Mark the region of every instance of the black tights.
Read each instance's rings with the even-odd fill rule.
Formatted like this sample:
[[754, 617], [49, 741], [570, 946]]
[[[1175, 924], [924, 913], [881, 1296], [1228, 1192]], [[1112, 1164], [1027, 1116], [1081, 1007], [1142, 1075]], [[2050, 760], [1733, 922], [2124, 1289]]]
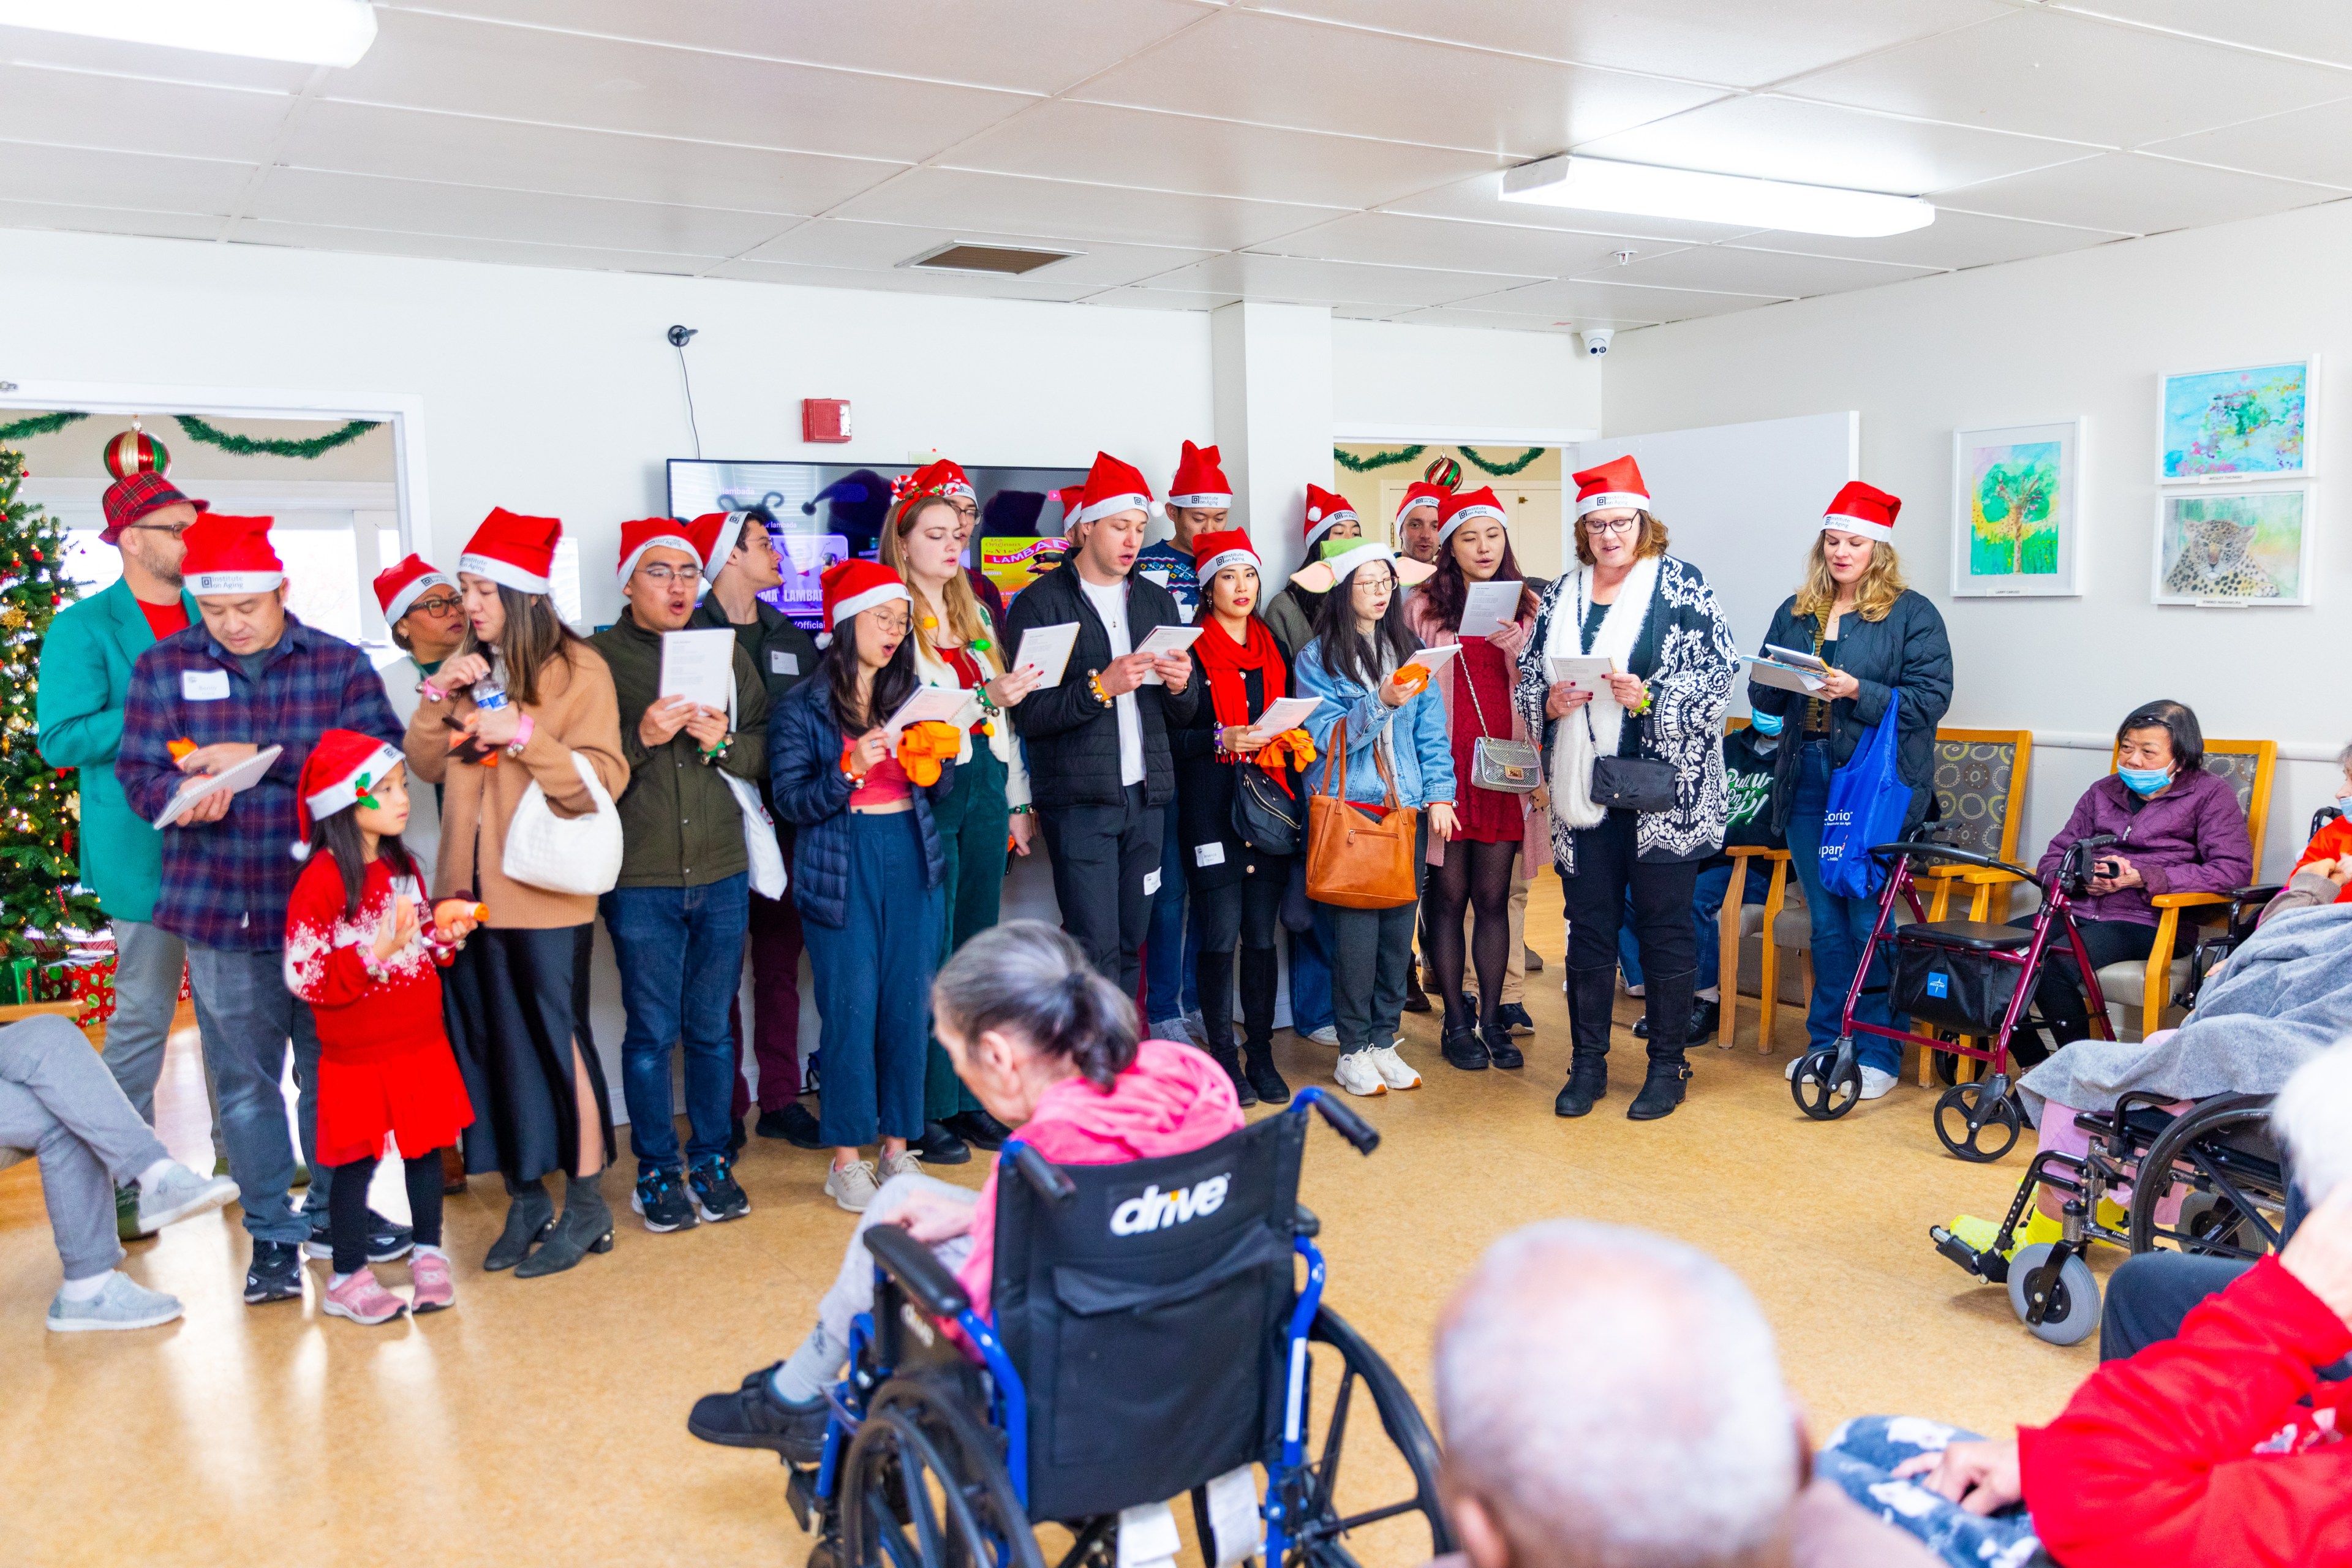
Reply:
[[[333, 1168], [333, 1181], [328, 1199], [334, 1272], [339, 1275], [352, 1274], [367, 1265], [368, 1187], [378, 1160], [370, 1156]], [[414, 1240], [420, 1245], [438, 1247], [441, 1241], [444, 1180], [438, 1150], [405, 1157], [404, 1180], [413, 1218]]]
[[1455, 842], [1446, 845], [1444, 864], [1430, 868], [1426, 894], [1428, 928], [1424, 938], [1442, 988], [1447, 1030], [1470, 1026], [1473, 1023], [1463, 1005], [1465, 907], [1475, 911], [1470, 957], [1477, 973], [1481, 1025], [1494, 1022], [1509, 956], [1508, 905], [1519, 840], [1496, 843]]

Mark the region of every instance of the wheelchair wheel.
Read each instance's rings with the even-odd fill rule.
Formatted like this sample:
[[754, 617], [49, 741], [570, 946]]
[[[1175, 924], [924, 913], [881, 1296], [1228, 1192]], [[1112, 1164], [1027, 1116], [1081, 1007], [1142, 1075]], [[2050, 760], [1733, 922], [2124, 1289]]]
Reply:
[[2013, 1100], [2006, 1096], [1991, 1096], [1987, 1082], [1978, 1081], [1955, 1086], [1939, 1097], [1934, 1110], [1934, 1123], [1938, 1138], [1954, 1155], [1973, 1163], [1994, 1163], [2007, 1155], [2021, 1136], [2022, 1119]]
[[1853, 1063], [1845, 1075], [1832, 1082], [1831, 1079], [1838, 1053], [1834, 1047], [1822, 1047], [1808, 1051], [1800, 1060], [1795, 1073], [1789, 1080], [1795, 1103], [1809, 1118], [1823, 1121], [1838, 1119], [1852, 1110], [1860, 1100], [1861, 1083], [1859, 1060]]
[[836, 1492], [841, 1503], [841, 1568], [1044, 1568], [1037, 1542], [993, 1440], [952, 1398], [917, 1380], [895, 1379], [877, 1392], [843, 1462]]
[[2100, 1318], [2100, 1292], [2094, 1274], [2080, 1255], [2069, 1255], [2051, 1288], [2042, 1319], [2037, 1325], [2029, 1321], [2030, 1289], [2034, 1275], [2053, 1252], [2053, 1244], [2043, 1242], [2021, 1247], [2009, 1263], [2008, 1289], [2013, 1310], [2038, 1338], [2055, 1345], [2079, 1344], [2097, 1328]]
[[[1324, 1305], [1310, 1328], [1310, 1343], [1327, 1349], [1311, 1355], [1305, 1401], [1307, 1462], [1295, 1472], [1272, 1478], [1291, 1524], [1291, 1540], [1283, 1568], [1355, 1568], [1361, 1560], [1422, 1561], [1456, 1550], [1437, 1498], [1439, 1448], [1412, 1395], [1383, 1359], [1344, 1321]], [[1386, 1445], [1369, 1436], [1358, 1401], [1359, 1394], [1369, 1395]], [[1316, 1394], [1318, 1374], [1333, 1390], [1326, 1398]], [[1391, 1520], [1399, 1522], [1389, 1531], [1374, 1528]], [[1427, 1534], [1409, 1523], [1417, 1515]]]
[[[2207, 1100], [2179, 1115], [2154, 1140], [2139, 1164], [2130, 1211], [2129, 1232], [2135, 1254], [2168, 1245], [2187, 1253], [2253, 1261], [2281, 1247], [2286, 1186], [2277, 1147], [2269, 1129], [2271, 1096], [2245, 1094]], [[2168, 1197], [2180, 1200], [2179, 1217], [2169, 1226], [2158, 1223], [2158, 1210]]]

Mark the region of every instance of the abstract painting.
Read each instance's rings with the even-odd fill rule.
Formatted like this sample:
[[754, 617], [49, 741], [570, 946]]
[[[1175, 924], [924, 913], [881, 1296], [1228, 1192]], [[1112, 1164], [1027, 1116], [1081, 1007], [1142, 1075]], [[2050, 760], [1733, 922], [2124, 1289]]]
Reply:
[[2310, 603], [2313, 537], [2307, 489], [2299, 487], [2257, 490], [2172, 492], [2159, 495], [2154, 598], [2158, 604], [2297, 605]]
[[1953, 593], [1962, 596], [2073, 596], [2077, 595], [2081, 419], [2047, 425], [1960, 430], [1954, 432]]
[[2266, 365], [2160, 376], [2159, 482], [2307, 476], [2311, 471], [2314, 363], [2309, 359]]

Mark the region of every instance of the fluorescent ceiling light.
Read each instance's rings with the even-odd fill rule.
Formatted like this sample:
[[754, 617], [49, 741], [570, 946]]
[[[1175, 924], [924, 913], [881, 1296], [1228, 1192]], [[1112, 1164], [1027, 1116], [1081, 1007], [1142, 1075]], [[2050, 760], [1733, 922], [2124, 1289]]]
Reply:
[[363, 57], [376, 36], [376, 18], [368, 0], [0, 0], [0, 24], [143, 44], [324, 66], [349, 67]]
[[1570, 208], [1703, 221], [1749, 227], [1856, 237], [1882, 237], [1915, 230], [1933, 223], [1937, 209], [1921, 198], [1559, 154], [1505, 172], [1501, 193], [1505, 200]]

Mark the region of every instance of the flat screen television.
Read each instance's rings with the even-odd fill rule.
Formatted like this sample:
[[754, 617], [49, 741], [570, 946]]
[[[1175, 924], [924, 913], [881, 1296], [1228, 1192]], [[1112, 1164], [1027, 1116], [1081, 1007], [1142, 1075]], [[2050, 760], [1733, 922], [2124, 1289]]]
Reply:
[[[822, 624], [821, 574], [839, 559], [876, 557], [894, 479], [914, 472], [921, 464], [862, 465], [796, 461], [740, 461], [673, 458], [667, 462], [668, 510], [678, 518], [763, 506], [776, 521], [780, 552], [785, 558], [784, 582], [763, 596], [803, 626], [813, 629]], [[1028, 579], [1059, 563], [1064, 545], [1060, 531], [1063, 509], [1055, 492], [1084, 485], [1084, 469], [979, 466], [965, 469], [977, 493], [981, 514], [966, 563], [982, 568], [1009, 604]]]

